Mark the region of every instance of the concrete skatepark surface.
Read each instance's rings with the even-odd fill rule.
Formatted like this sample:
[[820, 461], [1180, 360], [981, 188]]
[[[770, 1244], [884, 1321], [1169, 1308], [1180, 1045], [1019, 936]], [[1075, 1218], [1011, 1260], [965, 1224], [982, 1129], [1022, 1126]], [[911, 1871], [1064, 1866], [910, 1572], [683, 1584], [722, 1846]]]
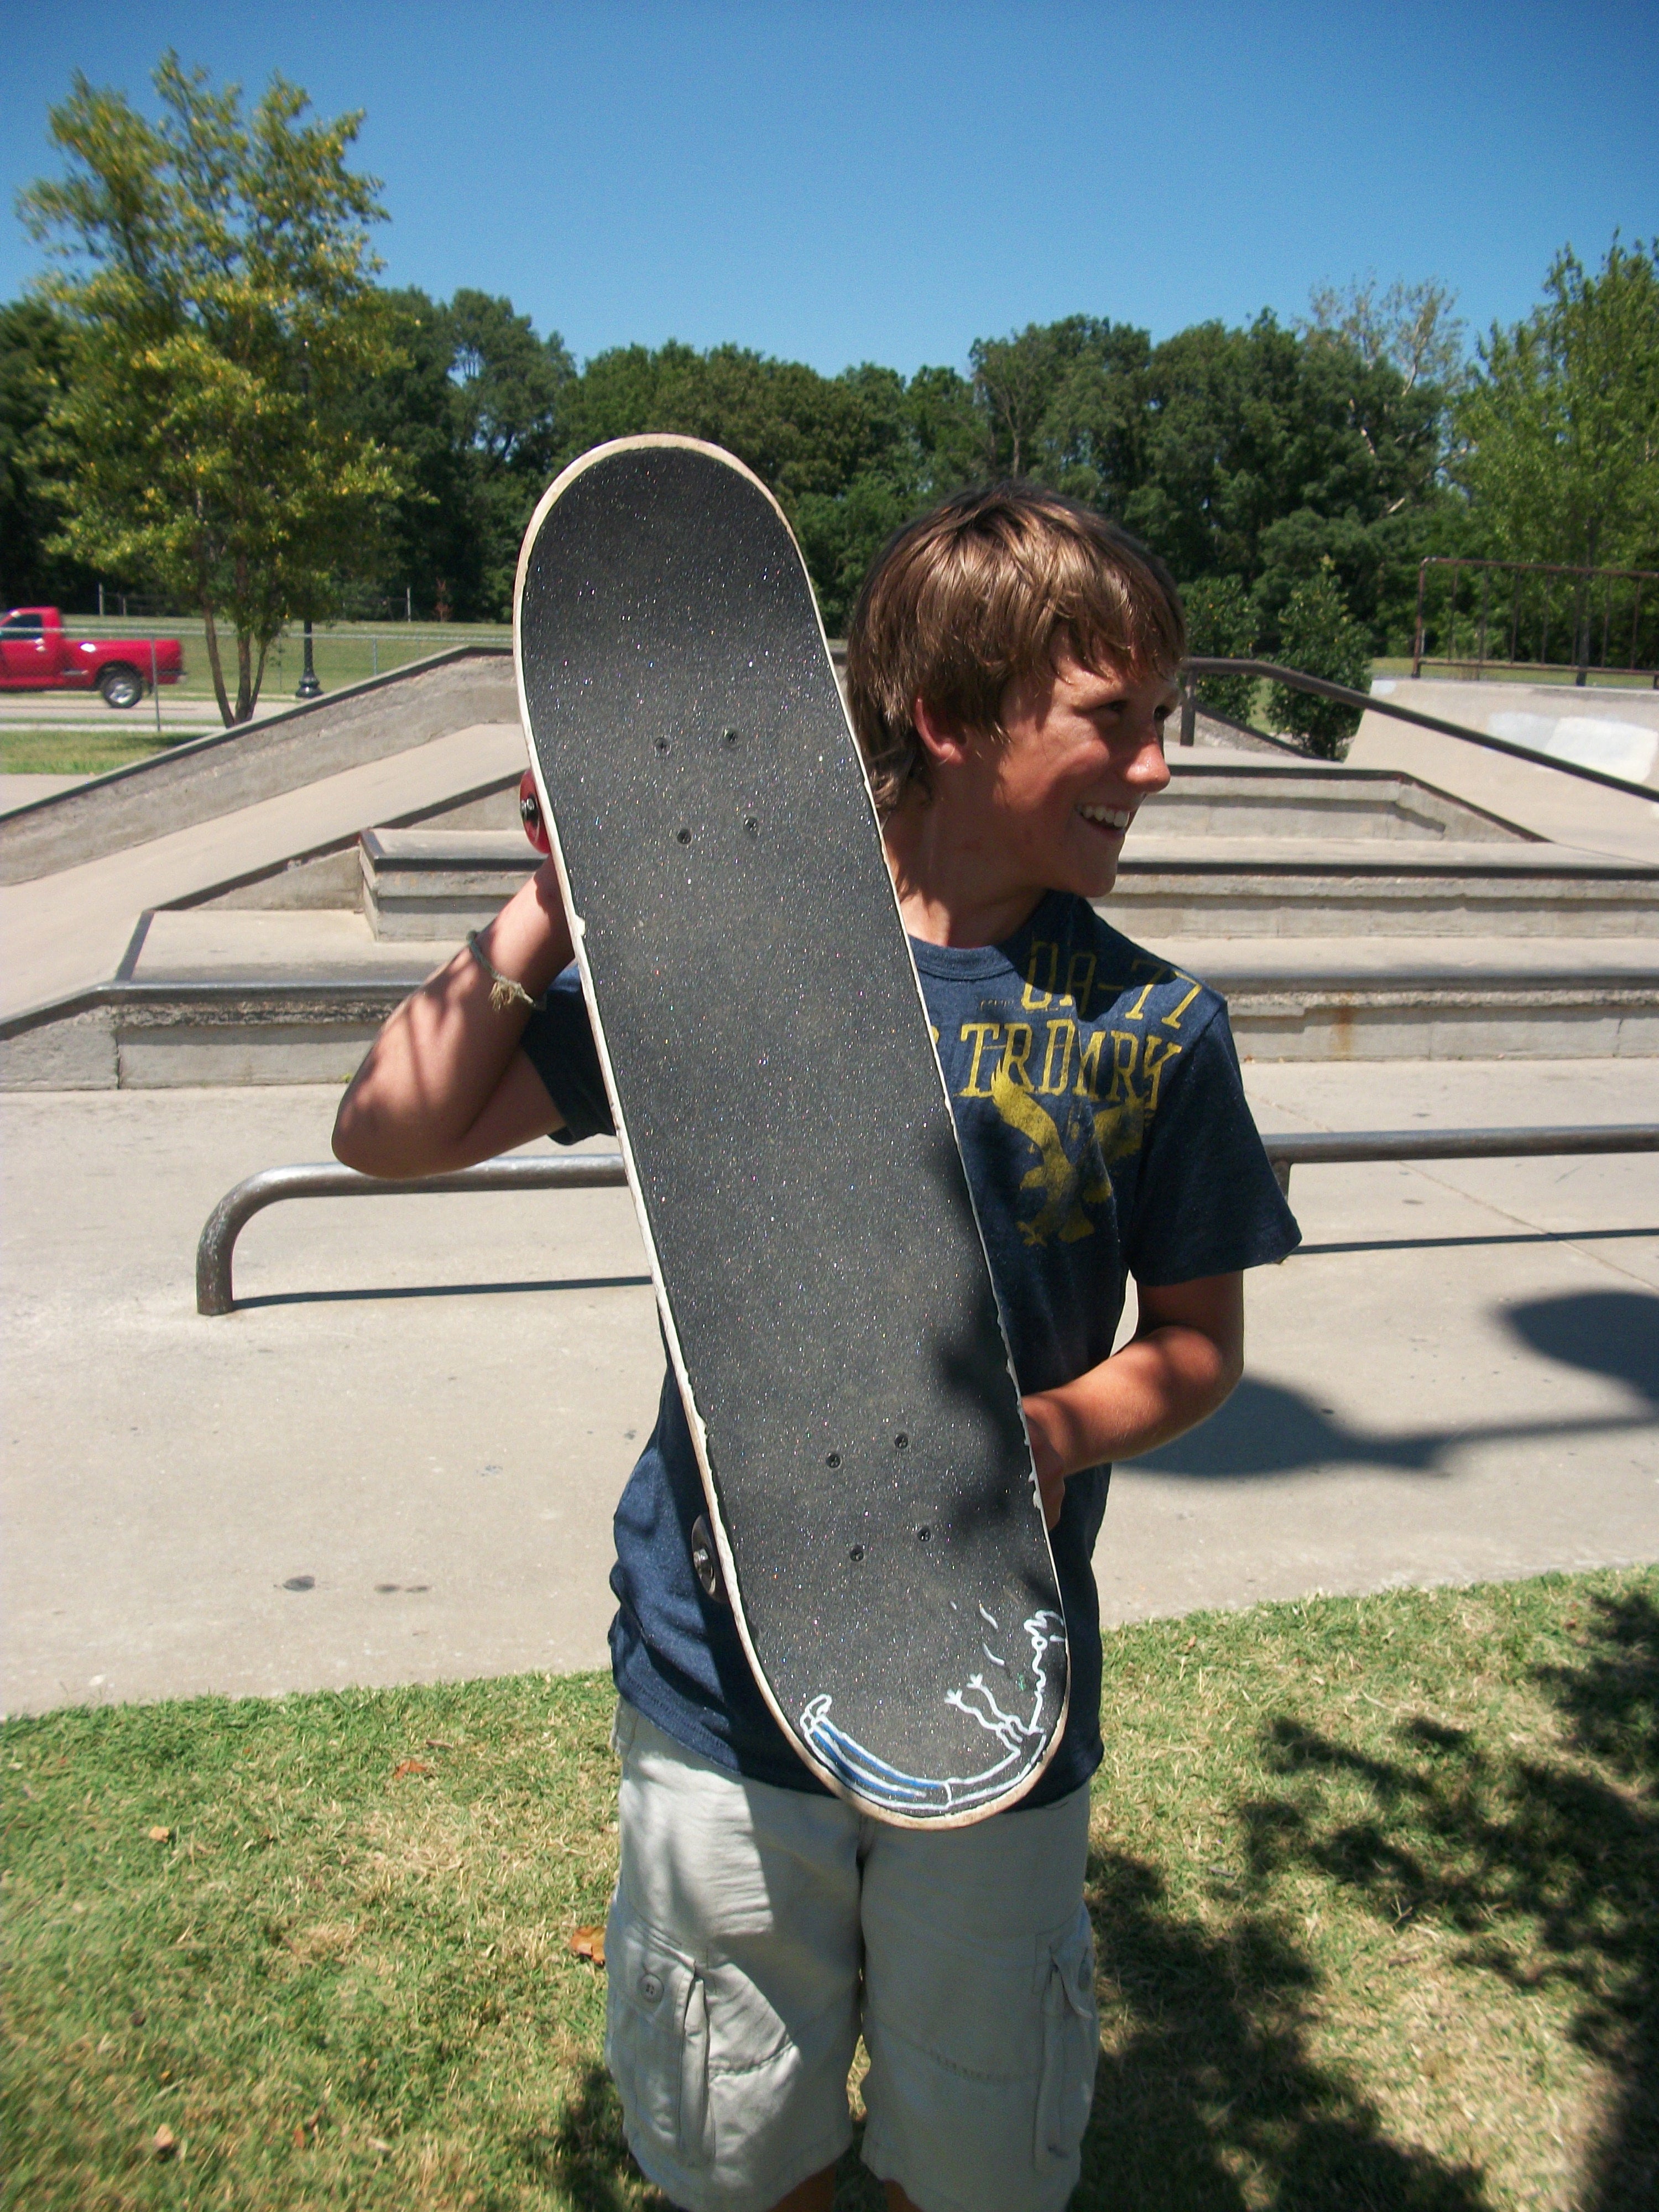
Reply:
[[[238, 1249], [235, 1315], [205, 1320], [193, 1311], [193, 1245], [210, 1206], [255, 1167], [326, 1157], [336, 1091], [292, 1089], [10, 1094], [2, 1099], [7, 1306], [4, 1709], [218, 1692], [240, 1694], [604, 1665], [613, 1504], [654, 1415], [664, 1360], [630, 1203], [623, 1191], [293, 1202], [258, 1217]], [[1508, 1577], [1659, 1557], [1659, 1157], [1298, 1169], [1291, 1190], [1308, 1247], [1283, 1267], [1252, 1276], [1248, 1378], [1212, 1423], [1115, 1477], [1096, 1567], [1109, 1622], [1328, 1590]], [[1650, 1118], [1652, 1061], [1251, 1064], [1246, 1079], [1263, 1128], [1418, 1127]]]

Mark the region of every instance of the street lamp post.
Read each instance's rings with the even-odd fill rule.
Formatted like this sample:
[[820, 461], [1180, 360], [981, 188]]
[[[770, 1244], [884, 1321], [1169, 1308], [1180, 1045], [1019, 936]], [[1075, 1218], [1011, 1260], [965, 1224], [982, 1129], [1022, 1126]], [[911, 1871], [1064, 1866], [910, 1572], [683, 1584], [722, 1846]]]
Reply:
[[[313, 655], [313, 620], [308, 614], [303, 621], [303, 669], [295, 695], [298, 699], [307, 702], [321, 695], [322, 688], [314, 671]], [[308, 337], [301, 339], [301, 375], [302, 389], [308, 415], [310, 407], [309, 350]]]

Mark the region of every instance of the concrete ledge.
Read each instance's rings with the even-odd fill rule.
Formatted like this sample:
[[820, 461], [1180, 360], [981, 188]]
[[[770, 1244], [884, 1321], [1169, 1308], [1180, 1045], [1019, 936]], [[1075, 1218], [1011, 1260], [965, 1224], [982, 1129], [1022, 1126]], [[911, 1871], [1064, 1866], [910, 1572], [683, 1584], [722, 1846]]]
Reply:
[[[1227, 997], [1242, 1053], [1258, 1060], [1659, 1056], [1659, 965], [1652, 943], [1622, 939], [1560, 946], [1536, 940], [1470, 940], [1437, 953], [1430, 943], [1373, 939], [1356, 945], [1314, 940], [1166, 940], [1160, 950], [1179, 969], [1205, 976]], [[117, 981], [0, 1024], [0, 1090], [151, 1089], [202, 1085], [343, 1084], [354, 1071], [382, 1021], [412, 985], [410, 976], [389, 966], [390, 945], [379, 957], [385, 973], [292, 982], [258, 976]]]
[[520, 830], [514, 831], [449, 831], [383, 828], [365, 830], [360, 843], [362, 908], [375, 938], [390, 940], [460, 936], [471, 928], [485, 927], [537, 866], [537, 856]]
[[1532, 842], [1540, 834], [1392, 766], [1370, 767], [1297, 760], [1257, 761], [1233, 756], [1210, 759], [1170, 751], [1172, 781], [1166, 792], [1150, 802], [1143, 823], [1146, 831], [1236, 836], [1342, 836], [1421, 840], [1447, 837], [1459, 842]]

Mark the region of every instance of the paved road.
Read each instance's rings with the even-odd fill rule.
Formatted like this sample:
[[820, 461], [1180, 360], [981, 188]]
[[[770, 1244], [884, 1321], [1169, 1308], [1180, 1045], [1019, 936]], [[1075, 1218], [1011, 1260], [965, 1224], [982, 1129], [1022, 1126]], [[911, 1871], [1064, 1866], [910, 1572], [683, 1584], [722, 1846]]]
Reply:
[[[7, 1352], [3, 1705], [9, 1710], [217, 1689], [241, 1693], [603, 1663], [612, 1503], [654, 1413], [662, 1357], [630, 1207], [623, 1193], [290, 1203], [255, 1220], [237, 1262], [238, 1314], [205, 1321], [192, 1310], [193, 1241], [213, 1200], [256, 1165], [325, 1156], [334, 1093], [288, 1089], [0, 1097]], [[1292, 1194], [1309, 1241], [1302, 1255], [1253, 1279], [1249, 1376], [1209, 1426], [1117, 1477], [1097, 1564], [1106, 1617], [1115, 1620], [1299, 1595], [1659, 1558], [1659, 1158], [1297, 1170]], [[1651, 1062], [1252, 1065], [1246, 1075], [1264, 1128], [1640, 1119], [1651, 1115]]]

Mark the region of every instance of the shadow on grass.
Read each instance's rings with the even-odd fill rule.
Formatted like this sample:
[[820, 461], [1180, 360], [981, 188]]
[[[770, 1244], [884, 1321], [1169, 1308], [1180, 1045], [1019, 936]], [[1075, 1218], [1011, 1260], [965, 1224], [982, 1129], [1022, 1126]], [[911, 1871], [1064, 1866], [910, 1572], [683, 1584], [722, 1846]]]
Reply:
[[[1076, 2212], [1239, 2212], [1262, 2202], [1291, 2212], [1492, 2212], [1480, 2171], [1393, 2136], [1358, 2073], [1313, 2054], [1322, 1978], [1275, 1909], [1260, 1903], [1279, 1874], [1310, 1869], [1389, 1922], [1430, 1920], [1462, 1937], [1462, 1966], [1520, 1987], [1561, 1984], [1571, 1994], [1571, 2033], [1605, 2065], [1614, 2087], [1577, 2197], [1584, 2212], [1653, 2212], [1659, 2185], [1659, 1606], [1634, 1593], [1587, 1601], [1579, 1657], [1534, 1670], [1564, 1726], [1550, 1750], [1484, 1748], [1468, 1733], [1418, 1716], [1401, 1723], [1389, 1753], [1365, 1753], [1282, 1717], [1268, 1724], [1268, 1747], [1283, 1790], [1242, 1808], [1249, 1868], [1236, 1910], [1224, 1925], [1204, 1923], [1174, 1905], [1158, 1869], [1123, 1851], [1091, 1850], [1088, 1890], [1107, 1993], [1106, 2028]], [[525, 2139], [523, 2156], [538, 2179], [581, 2212], [660, 2212], [665, 2202], [641, 2180], [625, 2148], [616, 2094], [601, 2067], [592, 2065], [550, 2133]], [[837, 2174], [836, 2212], [875, 2212], [882, 2199], [852, 2152]]]
[[623, 2133], [621, 2105], [613, 2083], [601, 2063], [589, 2062], [566, 2101], [551, 2133], [531, 2132], [521, 2136], [519, 2149], [526, 2169], [562, 2201], [585, 2212], [669, 2212], [667, 2201], [643, 2178], [629, 2151]]
[[[1251, 1867], [1259, 1880], [1294, 1862], [1316, 1868], [1390, 1922], [1429, 1920], [1468, 1939], [1461, 1963], [1521, 1986], [1564, 1985], [1574, 1993], [1571, 2033], [1605, 2065], [1615, 2086], [1579, 2198], [1585, 2212], [1650, 2212], [1659, 2201], [1659, 1608], [1641, 1593], [1591, 1601], [1582, 1663], [1538, 1668], [1534, 1676], [1560, 1711], [1565, 1733], [1558, 1755], [1492, 1754], [1463, 1732], [1419, 1717], [1400, 1726], [1396, 1756], [1370, 1757], [1282, 1718], [1272, 1725], [1271, 1745], [1287, 1787], [1284, 1796], [1244, 1808]], [[1324, 1813], [1322, 1784], [1358, 1784], [1371, 1802], [1361, 1817], [1334, 1820]], [[1478, 2197], [1353, 2197], [1352, 2202], [1476, 2203]], [[1272, 1988], [1271, 1963], [1252, 2007]], [[1297, 2203], [1325, 2201], [1295, 2191]]]
[[[620, 2102], [612, 2081], [601, 2064], [589, 2063], [550, 2135], [525, 2135], [519, 2148], [526, 2171], [580, 2212], [672, 2212], [667, 2200], [644, 2179], [629, 2151], [623, 2134]], [[881, 2212], [885, 2201], [879, 2186], [860, 2163], [856, 2140], [837, 2167], [834, 2212]]]
[[1090, 1899], [1103, 1969], [1120, 2015], [1102, 2055], [1076, 2206], [1127, 2212], [1231, 2212], [1253, 2201], [1314, 2212], [1483, 2212], [1488, 2203], [1477, 2172], [1386, 2138], [1380, 2115], [1352, 2079], [1311, 2059], [1306, 2045], [1319, 1977], [1271, 1917], [1243, 1911], [1219, 1933], [1173, 1914], [1157, 1871], [1125, 1856], [1095, 1850], [1090, 1859]]

